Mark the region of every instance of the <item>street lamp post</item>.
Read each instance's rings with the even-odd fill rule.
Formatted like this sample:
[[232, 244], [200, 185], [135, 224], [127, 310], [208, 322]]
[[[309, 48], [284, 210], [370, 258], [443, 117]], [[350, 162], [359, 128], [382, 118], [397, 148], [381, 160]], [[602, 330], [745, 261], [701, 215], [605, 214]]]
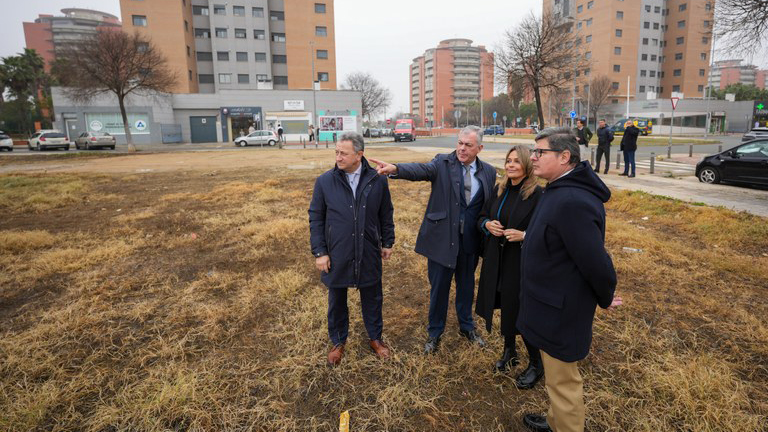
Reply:
[[316, 137], [319, 142], [319, 128], [316, 116], [317, 112], [316, 107], [316, 100], [315, 77], [315, 73], [314, 50], [314, 42], [310, 40], [310, 53], [312, 68], [312, 74], [311, 81], [313, 100], [313, 106], [312, 121], [315, 128], [317, 132]]
[[708, 137], [708, 134], [711, 127], [711, 119], [710, 104], [712, 81], [712, 72], [714, 65], [714, 52], [716, 36], [713, 30], [712, 35], [712, 44], [710, 54], [710, 65], [708, 77], [707, 93], [706, 108], [706, 113], [705, 138]]

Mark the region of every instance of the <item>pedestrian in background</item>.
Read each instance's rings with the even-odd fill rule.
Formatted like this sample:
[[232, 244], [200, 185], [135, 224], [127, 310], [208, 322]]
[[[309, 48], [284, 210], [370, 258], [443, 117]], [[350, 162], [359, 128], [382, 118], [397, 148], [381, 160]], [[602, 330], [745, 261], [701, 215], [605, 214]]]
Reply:
[[284, 142], [283, 137], [283, 128], [281, 124], [279, 122], [278, 124], [277, 131], [279, 140], [280, 142]]
[[577, 137], [579, 146], [583, 146], [583, 150], [580, 149], [581, 160], [589, 160], [588, 148], [589, 142], [593, 135], [592, 131], [587, 127], [581, 119], [577, 120], [577, 125], [574, 131]]
[[[635, 159], [635, 153], [637, 149], [637, 142], [640, 131], [630, 119], [625, 124], [625, 130], [620, 145], [620, 149], [623, 153], [624, 163], [625, 164], [623, 173], [619, 174], [621, 176], [635, 177], [636, 172]], [[631, 172], [630, 169], [630, 164], [631, 166]]]
[[595, 172], [599, 173], [600, 169], [602, 156], [605, 155], [605, 167], [604, 174], [607, 174], [609, 170], [610, 160], [610, 147], [611, 143], [614, 139], [614, 134], [611, 128], [607, 127], [605, 119], [601, 119], [597, 130], [598, 144], [596, 155], [596, 163]]
[[308, 133], [309, 135], [309, 142], [313, 142], [315, 138], [315, 134], [313, 125], [309, 125]]

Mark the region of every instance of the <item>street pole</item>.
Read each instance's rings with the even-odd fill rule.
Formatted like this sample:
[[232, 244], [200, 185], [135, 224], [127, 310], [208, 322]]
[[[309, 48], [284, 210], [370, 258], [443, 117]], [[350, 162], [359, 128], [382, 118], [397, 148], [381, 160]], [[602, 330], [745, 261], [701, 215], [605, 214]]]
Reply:
[[[575, 87], [576, 83], [575, 70], [575, 63], [574, 61], [572, 72], [572, 77], [573, 81], [572, 86], [572, 112], [575, 112]], [[571, 117], [571, 128], [575, 127], [574, 120], [575, 122], [575, 118]]]
[[482, 64], [479, 66], [480, 70], [480, 127], [483, 128], [484, 126], [484, 118], [483, 113], [484, 115], [483, 104], [483, 75]]
[[674, 123], [674, 114], [675, 110], [673, 107], [670, 121], [670, 129], [668, 145], [671, 146], [672, 130]]
[[712, 81], [712, 72], [714, 64], [714, 52], [716, 36], [713, 30], [712, 35], [712, 44], [710, 54], [710, 67], [708, 77], [708, 79], [706, 109], [707, 116], [706, 121], [705, 134], [705, 138], [708, 137], [708, 134], [711, 127], [711, 119], [710, 104]]
[[[590, 77], [589, 84], [588, 98], [587, 105], [587, 128], [589, 128], [590, 107], [591, 97], [591, 79]], [[597, 127], [595, 124], [595, 129], [597, 129]], [[597, 118], [596, 120], [596, 125], [597, 123]]]
[[628, 120], [629, 116], [629, 111], [630, 91], [630, 77], [628, 74], [627, 79], [627, 89], [626, 108], [626, 117]]
[[319, 127], [316, 116], [317, 111], [316, 106], [315, 74], [314, 49], [314, 45], [313, 41], [310, 41], [310, 54], [312, 66], [312, 74], [311, 81], [313, 100], [313, 108], [312, 119], [316, 132], [316, 139], [320, 140], [319, 139]]

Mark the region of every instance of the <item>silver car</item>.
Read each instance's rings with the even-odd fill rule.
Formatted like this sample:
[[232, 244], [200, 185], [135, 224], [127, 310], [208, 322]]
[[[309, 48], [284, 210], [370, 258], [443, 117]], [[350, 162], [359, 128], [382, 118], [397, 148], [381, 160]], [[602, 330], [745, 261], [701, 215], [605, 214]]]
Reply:
[[66, 134], [59, 132], [61, 131], [48, 130], [46, 131], [39, 131], [32, 135], [28, 141], [28, 146], [29, 150], [41, 150], [53, 148], [61, 148], [65, 150], [69, 150], [70, 142]]
[[759, 138], [768, 138], [768, 127], [757, 127], [759, 128], [754, 128], [745, 134], [742, 138], [742, 142], [750, 141]]
[[94, 148], [109, 148], [114, 150], [116, 145], [116, 138], [108, 133], [100, 132], [82, 132], [75, 140], [75, 146], [78, 150], [82, 149], [87, 150]]
[[234, 140], [234, 143], [239, 146], [244, 147], [248, 145], [264, 145], [275, 146], [279, 139], [276, 132], [268, 130], [258, 130], [244, 136], [238, 137]]
[[14, 151], [13, 150], [13, 140], [6, 134], [2, 131], [0, 131], [0, 150]]

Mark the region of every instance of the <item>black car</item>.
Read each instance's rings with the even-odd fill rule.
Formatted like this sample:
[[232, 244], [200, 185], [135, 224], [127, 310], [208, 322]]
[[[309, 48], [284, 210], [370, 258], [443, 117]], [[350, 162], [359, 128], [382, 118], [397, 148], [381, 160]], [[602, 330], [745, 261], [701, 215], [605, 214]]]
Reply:
[[696, 175], [701, 182], [709, 183], [734, 182], [755, 185], [768, 185], [768, 139], [758, 139], [740, 145], [718, 154], [704, 157], [696, 166]]

